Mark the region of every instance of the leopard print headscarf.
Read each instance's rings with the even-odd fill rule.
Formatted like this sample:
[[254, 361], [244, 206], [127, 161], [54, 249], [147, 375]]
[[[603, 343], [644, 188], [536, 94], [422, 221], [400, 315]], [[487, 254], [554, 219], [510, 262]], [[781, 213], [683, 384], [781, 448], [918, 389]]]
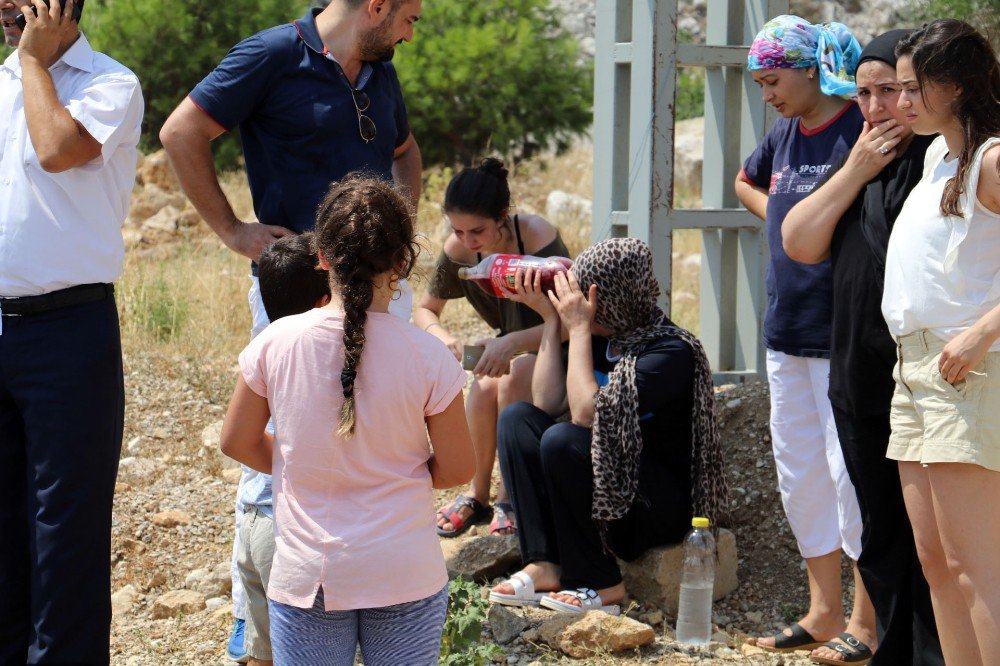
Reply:
[[600, 389], [595, 399], [595, 414], [592, 431], [593, 500], [591, 517], [600, 524], [604, 536], [608, 522], [624, 516], [636, 498], [640, 455], [642, 447], [635, 368], [637, 357], [649, 342], [668, 336], [680, 338], [692, 348], [695, 363], [692, 428], [692, 502], [694, 515], [708, 517], [716, 526], [728, 506], [728, 490], [715, 412], [714, 386], [710, 365], [700, 341], [688, 331], [673, 324], [657, 304], [659, 289], [654, 273], [652, 252], [644, 241], [631, 238], [616, 238], [602, 241], [581, 253], [571, 268], [585, 294], [591, 283], [598, 286], [595, 322], [616, 332], [609, 340], [621, 351], [621, 358], [610, 375], [608, 384]]

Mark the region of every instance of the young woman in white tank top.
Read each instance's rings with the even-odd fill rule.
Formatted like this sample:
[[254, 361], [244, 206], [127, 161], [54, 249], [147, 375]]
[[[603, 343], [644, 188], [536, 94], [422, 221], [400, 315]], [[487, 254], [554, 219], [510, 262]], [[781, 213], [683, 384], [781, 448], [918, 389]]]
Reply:
[[965, 22], [950, 19], [934, 21], [902, 41], [897, 49], [897, 75], [903, 89], [898, 102], [915, 134], [941, 134], [927, 151], [923, 179], [910, 194], [894, 226], [889, 243], [882, 310], [899, 351], [891, 418], [892, 432], [887, 456], [898, 461], [904, 496], [921, 564], [929, 585], [945, 660], [949, 665], [1000, 664], [1000, 444], [1000, 101], [1000, 64], [988, 41]]

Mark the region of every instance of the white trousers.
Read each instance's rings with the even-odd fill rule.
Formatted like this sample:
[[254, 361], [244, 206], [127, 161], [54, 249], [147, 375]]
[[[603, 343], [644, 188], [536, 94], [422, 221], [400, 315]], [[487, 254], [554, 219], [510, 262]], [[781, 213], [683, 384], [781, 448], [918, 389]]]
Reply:
[[801, 554], [805, 558], [819, 557], [841, 549], [854, 561], [860, 556], [862, 526], [856, 493], [847, 472], [828, 395], [830, 363], [827, 359], [796, 357], [768, 349], [767, 354], [767, 370], [770, 387], [771, 412], [770, 425], [780, 493], [784, 509]]
[[[242, 488], [247, 479], [245, 466], [239, 483], [235, 508], [235, 526], [233, 552], [231, 564], [232, 595], [234, 616], [239, 619], [246, 619], [246, 596], [239, 573], [237, 562], [239, 546], [240, 521], [245, 509], [240, 499]], [[260, 294], [259, 279], [255, 276], [251, 276], [251, 285], [247, 295], [252, 319], [251, 338], [255, 337], [270, 323]], [[390, 301], [388, 312], [408, 322], [412, 318], [413, 294], [408, 280], [399, 280], [400, 297]]]

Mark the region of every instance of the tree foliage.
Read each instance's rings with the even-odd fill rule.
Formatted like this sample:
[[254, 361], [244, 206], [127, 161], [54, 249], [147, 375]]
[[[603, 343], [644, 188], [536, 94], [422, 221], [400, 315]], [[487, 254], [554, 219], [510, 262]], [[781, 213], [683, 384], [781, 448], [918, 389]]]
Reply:
[[[243, 0], [217, 3], [200, 0], [89, 0], [80, 25], [95, 48], [109, 55], [134, 71], [141, 81], [146, 107], [143, 129], [142, 148], [148, 151], [159, 147], [158, 132], [168, 115], [199, 81], [213, 69], [234, 44], [262, 29], [287, 22], [302, 15], [309, 2], [305, 0]], [[237, 141], [230, 139], [216, 141], [217, 159], [224, 165], [231, 165], [240, 151]]]
[[566, 148], [572, 138], [586, 130], [592, 122], [592, 62], [582, 57], [577, 40], [560, 26], [557, 14], [546, 0], [424, 0], [422, 20], [417, 25], [414, 41], [397, 49], [396, 62], [413, 131], [419, 141], [425, 162], [439, 164], [466, 163], [490, 150], [524, 158], [541, 147]]
[[915, 26], [941, 18], [957, 18], [965, 21], [972, 25], [989, 39], [996, 50], [1000, 51], [1000, 2], [996, 0], [918, 0], [912, 10], [912, 22]]

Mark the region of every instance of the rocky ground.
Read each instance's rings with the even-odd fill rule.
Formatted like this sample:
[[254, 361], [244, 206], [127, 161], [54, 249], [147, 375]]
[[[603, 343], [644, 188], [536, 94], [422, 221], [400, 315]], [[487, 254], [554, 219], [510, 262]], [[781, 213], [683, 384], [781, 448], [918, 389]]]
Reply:
[[[126, 358], [127, 413], [125, 443], [115, 503], [112, 582], [116, 598], [112, 646], [114, 664], [224, 664], [223, 647], [231, 621], [228, 563], [232, 547], [233, 501], [238, 472], [217, 452], [218, 425], [237, 374], [233, 361], [201, 361], [141, 353]], [[737, 538], [739, 587], [713, 608], [718, 631], [711, 646], [695, 649], [683, 647], [671, 640], [673, 618], [653, 608], [633, 606], [627, 614], [655, 639], [650, 645], [615, 656], [600, 650], [583, 663], [621, 664], [644, 663], [798, 663], [798, 657], [771, 658], [744, 654], [743, 637], [774, 631], [798, 617], [806, 607], [805, 575], [778, 500], [766, 423], [768, 408], [766, 385], [755, 383], [719, 388], [718, 401], [732, 493], [731, 527]], [[558, 647], [560, 638], [548, 636], [557, 647], [550, 646], [536, 625], [542, 619], [536, 610], [525, 633], [503, 645], [509, 664], [548, 663], [571, 659]], [[579, 642], [572, 638], [561, 640], [569, 646]], [[487, 627], [486, 640], [494, 640]]]

